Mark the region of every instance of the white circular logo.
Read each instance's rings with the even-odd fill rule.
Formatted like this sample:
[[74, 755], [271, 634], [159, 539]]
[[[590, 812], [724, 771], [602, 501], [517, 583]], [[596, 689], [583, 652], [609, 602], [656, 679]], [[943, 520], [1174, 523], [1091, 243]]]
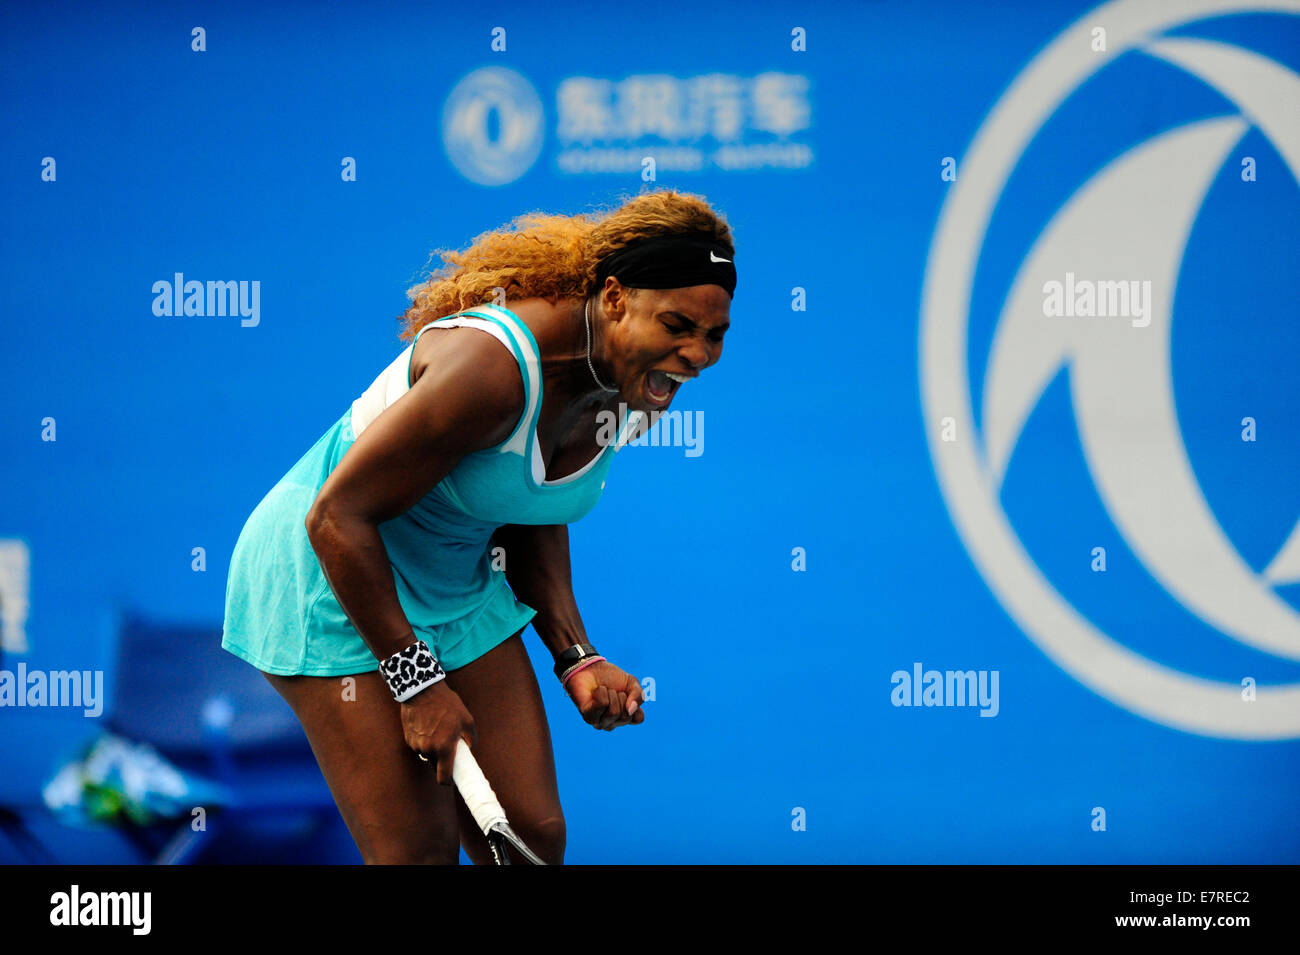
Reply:
[[[987, 584], [1025, 633], [1058, 665], [1099, 695], [1141, 716], [1174, 728], [1227, 739], [1280, 739], [1300, 736], [1300, 684], [1260, 686], [1248, 701], [1240, 684], [1195, 677], [1134, 652], [1098, 629], [1052, 587], [1019, 541], [998, 499], [1003, 476], [1026, 420], [1057, 371], [1068, 365], [1071, 400], [1086, 464], [1110, 519], [1153, 578], [1189, 612], [1242, 644], [1290, 660], [1300, 660], [1300, 615], [1274, 592], [1278, 584], [1300, 581], [1300, 524], [1261, 575], [1249, 567], [1223, 532], [1196, 481], [1179, 431], [1169, 362], [1174, 293], [1188, 237], [1209, 187], [1242, 136], [1253, 126], [1261, 131], [1300, 179], [1300, 76], [1273, 60], [1233, 44], [1164, 34], [1180, 24], [1235, 13], [1300, 13], [1299, 0], [1117, 0], [1088, 13], [1049, 44], [1011, 84], [979, 129], [943, 207], [928, 258], [921, 308], [920, 360], [921, 394], [931, 455], [954, 525]], [[1238, 111], [1166, 130], [1113, 159], [1078, 188], [1043, 229], [1024, 258], [1003, 304], [985, 368], [978, 428], [968, 374], [969, 307], [978, 258], [994, 209], [1023, 151], [1068, 96], [1115, 57], [1134, 49], [1159, 58], [1218, 90]], [[1149, 291], [1142, 319], [1075, 321], [1045, 318], [1044, 292], [1054, 279], [1146, 277]], [[1093, 29], [1105, 27], [1107, 51], [1093, 52]], [[949, 417], [956, 440], [944, 441], [938, 423]]]
[[468, 74], [453, 88], [445, 103], [442, 120], [442, 135], [447, 156], [459, 172], [472, 182], [491, 186], [502, 185], [516, 180], [531, 168], [541, 152], [544, 135], [544, 110], [540, 99], [531, 83], [519, 73], [503, 67], [486, 67]]

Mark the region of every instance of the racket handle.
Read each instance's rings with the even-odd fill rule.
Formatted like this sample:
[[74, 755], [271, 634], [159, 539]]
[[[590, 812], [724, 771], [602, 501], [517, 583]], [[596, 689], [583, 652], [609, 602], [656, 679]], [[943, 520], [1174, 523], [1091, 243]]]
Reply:
[[508, 823], [507, 818], [489, 783], [474, 758], [467, 744], [462, 737], [457, 744], [453, 768], [453, 779], [467, 807], [478, 825], [486, 836], [497, 823]]

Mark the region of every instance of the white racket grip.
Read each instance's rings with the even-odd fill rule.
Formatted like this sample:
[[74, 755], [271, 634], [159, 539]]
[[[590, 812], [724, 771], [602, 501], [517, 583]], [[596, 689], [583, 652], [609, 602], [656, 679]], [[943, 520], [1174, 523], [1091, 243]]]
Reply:
[[485, 835], [498, 823], [508, 823], [507, 818], [489, 783], [478, 765], [465, 741], [462, 737], [457, 743], [453, 769], [453, 779], [468, 809]]

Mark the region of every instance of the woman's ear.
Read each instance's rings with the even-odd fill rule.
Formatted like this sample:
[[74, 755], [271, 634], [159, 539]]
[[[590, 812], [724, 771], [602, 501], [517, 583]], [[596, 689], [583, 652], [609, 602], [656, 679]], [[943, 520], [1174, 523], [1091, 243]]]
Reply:
[[625, 315], [633, 297], [641, 290], [623, 287], [616, 278], [611, 276], [606, 278], [606, 285], [603, 291], [603, 311], [608, 318], [613, 321], [620, 321]]

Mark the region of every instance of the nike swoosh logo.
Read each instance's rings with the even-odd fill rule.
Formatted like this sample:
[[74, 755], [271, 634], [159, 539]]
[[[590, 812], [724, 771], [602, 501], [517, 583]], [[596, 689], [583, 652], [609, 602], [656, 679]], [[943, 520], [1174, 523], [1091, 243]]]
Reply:
[[710, 249], [710, 258], [711, 262], [716, 263], [731, 262], [731, 260], [723, 258], [717, 257]]

